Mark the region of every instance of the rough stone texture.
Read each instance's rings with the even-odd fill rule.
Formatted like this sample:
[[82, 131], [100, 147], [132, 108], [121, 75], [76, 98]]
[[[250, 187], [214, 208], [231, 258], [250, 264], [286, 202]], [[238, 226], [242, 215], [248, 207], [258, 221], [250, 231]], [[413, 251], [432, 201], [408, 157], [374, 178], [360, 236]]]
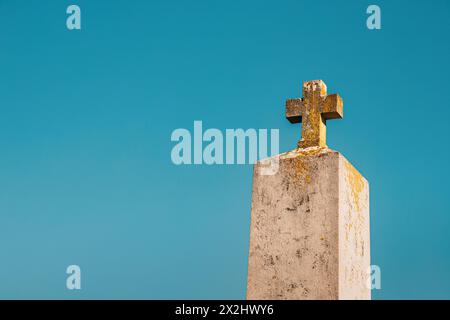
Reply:
[[340, 154], [327, 148], [316, 147], [305, 149], [299, 149], [279, 155], [279, 172], [274, 175], [262, 175], [258, 173], [260, 164], [256, 164], [254, 170], [247, 292], [247, 299], [370, 299], [370, 290], [367, 286], [368, 271], [370, 263], [369, 206], [369, 184], [348, 161]]
[[339, 119], [343, 117], [343, 99], [337, 94], [327, 95], [327, 85], [321, 80], [304, 81], [302, 92], [304, 98], [294, 99], [288, 99], [286, 102], [286, 118], [292, 123], [302, 123], [302, 138], [297, 145], [301, 148], [318, 147], [326, 147], [326, 121], [332, 119]]

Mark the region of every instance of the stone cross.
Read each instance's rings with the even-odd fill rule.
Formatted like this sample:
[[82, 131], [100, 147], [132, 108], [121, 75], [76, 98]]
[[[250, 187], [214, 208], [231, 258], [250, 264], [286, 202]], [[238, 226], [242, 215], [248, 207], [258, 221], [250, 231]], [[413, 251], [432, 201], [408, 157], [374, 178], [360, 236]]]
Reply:
[[371, 299], [370, 274], [370, 224], [369, 183], [342, 154], [326, 147], [325, 126], [327, 119], [343, 118], [343, 102], [337, 94], [327, 96], [326, 86], [321, 80], [303, 82], [303, 99], [286, 100], [286, 118], [293, 123], [302, 122], [302, 138], [298, 148], [269, 158], [272, 163], [277, 163], [277, 173], [269, 175], [261, 173], [266, 166], [265, 161], [258, 161], [255, 165], [253, 177], [247, 287], [247, 300], [257, 300], [290, 299], [294, 300], [313, 299]]
[[327, 95], [327, 88], [325, 84], [322, 80], [315, 80], [311, 81], [307, 81], [303, 83], [303, 98], [293, 99], [286, 100], [286, 118], [292, 123], [302, 123], [302, 138], [298, 144], [298, 148], [305, 148], [317, 146], [322, 147], [326, 147], [326, 120], [331, 119], [343, 118], [343, 102], [341, 98], [338, 94]]

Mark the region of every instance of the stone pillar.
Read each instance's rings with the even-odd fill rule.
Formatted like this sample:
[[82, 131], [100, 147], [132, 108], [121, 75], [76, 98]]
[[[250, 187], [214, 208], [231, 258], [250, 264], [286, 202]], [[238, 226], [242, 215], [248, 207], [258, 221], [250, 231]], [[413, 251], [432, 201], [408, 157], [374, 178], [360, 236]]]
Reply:
[[305, 149], [299, 149], [276, 156], [279, 162], [279, 172], [271, 176], [258, 173], [261, 163], [257, 163], [254, 168], [247, 291], [247, 299], [371, 299], [371, 293], [368, 284], [370, 260], [369, 195], [368, 181], [340, 154], [325, 147], [314, 147]]

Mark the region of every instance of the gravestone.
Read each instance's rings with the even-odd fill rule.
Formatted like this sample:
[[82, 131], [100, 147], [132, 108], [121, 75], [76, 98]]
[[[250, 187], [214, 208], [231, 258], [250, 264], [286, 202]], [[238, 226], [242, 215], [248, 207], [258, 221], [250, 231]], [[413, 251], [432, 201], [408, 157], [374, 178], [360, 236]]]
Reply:
[[367, 181], [344, 156], [326, 147], [326, 120], [343, 118], [343, 101], [338, 94], [327, 95], [327, 88], [323, 81], [316, 80], [303, 83], [303, 98], [286, 100], [286, 117], [292, 123], [302, 123], [302, 138], [294, 150], [275, 156], [278, 166], [277, 174], [270, 175], [260, 174], [263, 162], [256, 163], [254, 168], [252, 198], [250, 242], [248, 268], [247, 299], [257, 300], [262, 299], [371, 299], [369, 282], [370, 250], [369, 187]]

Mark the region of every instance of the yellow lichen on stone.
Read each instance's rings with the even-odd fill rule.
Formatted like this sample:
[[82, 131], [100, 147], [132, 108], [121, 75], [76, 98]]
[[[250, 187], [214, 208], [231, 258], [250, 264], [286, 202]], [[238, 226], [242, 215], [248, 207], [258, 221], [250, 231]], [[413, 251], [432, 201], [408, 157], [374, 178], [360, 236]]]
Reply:
[[351, 188], [351, 193], [353, 202], [355, 205], [357, 211], [359, 212], [361, 211], [360, 202], [360, 195], [361, 193], [364, 189], [364, 181], [362, 176], [361, 175], [349, 162], [345, 161], [345, 165], [347, 173], [347, 180]]
[[331, 150], [326, 147], [309, 147], [311, 148], [302, 149], [298, 149], [298, 153], [301, 155], [306, 156], [314, 156]]
[[305, 179], [307, 184], [310, 184], [311, 182], [311, 176], [309, 175], [307, 175]]
[[337, 94], [331, 95], [327, 95], [327, 89], [325, 83], [321, 80], [314, 80], [303, 82], [303, 98], [297, 99], [288, 99], [286, 102], [286, 118], [292, 123], [302, 123], [302, 137], [298, 144], [298, 148], [322, 147], [326, 147], [326, 119], [333, 119], [342, 118], [343, 114], [343, 103], [341, 98]]
[[297, 158], [296, 162], [295, 171], [295, 176], [298, 181], [306, 182], [306, 184], [310, 184], [312, 180], [311, 169], [308, 158], [313, 157], [319, 154], [330, 151], [327, 147], [312, 147], [311, 148], [303, 149], [300, 148], [294, 151], [297, 155], [302, 156]]
[[307, 173], [309, 169], [305, 160], [303, 159], [299, 159], [296, 161], [295, 172], [294, 172], [296, 180], [300, 180], [301, 181], [305, 180], [306, 173]]

